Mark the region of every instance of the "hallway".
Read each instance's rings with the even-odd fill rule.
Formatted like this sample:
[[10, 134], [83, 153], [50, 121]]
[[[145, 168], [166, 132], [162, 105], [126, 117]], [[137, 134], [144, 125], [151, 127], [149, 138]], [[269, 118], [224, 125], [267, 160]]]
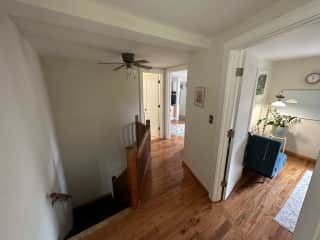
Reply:
[[127, 209], [111, 218], [99, 224], [82, 239], [93, 240], [118, 239], [212, 239], [220, 240], [263, 239], [288, 240], [292, 238], [291, 234], [272, 219], [278, 212], [305, 171], [314, 167], [311, 163], [289, 157], [287, 164], [281, 173], [273, 180], [268, 180], [263, 184], [255, 184], [256, 177], [251, 174], [246, 174], [239, 183], [229, 199], [222, 203], [211, 203], [205, 190], [186, 167], [182, 165], [183, 157], [183, 138], [176, 137], [169, 140], [160, 140], [152, 142], [152, 165], [147, 178], [146, 190], [141, 207], [137, 210]]

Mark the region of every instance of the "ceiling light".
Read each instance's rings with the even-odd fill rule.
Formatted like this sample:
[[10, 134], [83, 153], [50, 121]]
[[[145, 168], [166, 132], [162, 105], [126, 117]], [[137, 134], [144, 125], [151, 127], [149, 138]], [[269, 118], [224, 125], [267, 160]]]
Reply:
[[285, 107], [286, 105], [283, 101], [279, 100], [276, 101], [271, 104], [271, 105], [275, 107]]
[[299, 102], [297, 100], [293, 99], [289, 99], [285, 101], [287, 103], [292, 104], [296, 104]]
[[285, 101], [284, 103], [283, 100], [285, 98], [284, 94], [283, 96], [281, 91], [280, 93], [276, 95], [276, 97], [277, 101], [273, 102], [271, 105], [275, 107], [285, 107], [286, 105]]

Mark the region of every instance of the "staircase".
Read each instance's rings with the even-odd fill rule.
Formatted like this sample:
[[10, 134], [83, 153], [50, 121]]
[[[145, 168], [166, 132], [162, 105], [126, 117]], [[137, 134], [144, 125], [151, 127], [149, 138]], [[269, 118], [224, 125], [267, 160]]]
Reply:
[[[139, 207], [141, 200], [146, 173], [151, 161], [151, 144], [150, 121], [146, 120], [146, 124], [142, 123], [138, 120], [138, 116], [135, 116], [135, 138], [136, 142], [132, 145], [126, 147], [127, 159], [127, 168], [118, 177], [114, 176], [112, 179], [113, 189], [113, 195], [108, 195], [73, 210], [74, 222], [74, 227], [66, 239], [76, 240], [81, 239], [88, 234], [107, 223], [111, 219], [115, 219], [117, 215], [122, 215], [122, 212], [131, 211]], [[131, 206], [131, 210], [127, 208]]]

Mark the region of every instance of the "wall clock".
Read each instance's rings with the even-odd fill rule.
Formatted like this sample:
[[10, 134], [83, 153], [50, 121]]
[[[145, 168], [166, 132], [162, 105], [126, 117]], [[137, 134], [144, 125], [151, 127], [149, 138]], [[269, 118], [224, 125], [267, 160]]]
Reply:
[[311, 73], [307, 75], [305, 79], [306, 83], [311, 84], [316, 84], [320, 82], [320, 73]]

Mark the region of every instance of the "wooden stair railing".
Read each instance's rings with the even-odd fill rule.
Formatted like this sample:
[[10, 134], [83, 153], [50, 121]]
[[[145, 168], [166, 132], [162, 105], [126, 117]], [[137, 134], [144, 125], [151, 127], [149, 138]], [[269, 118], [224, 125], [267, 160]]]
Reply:
[[143, 189], [146, 173], [151, 161], [151, 143], [150, 122], [148, 119], [145, 124], [139, 122], [137, 115], [135, 118], [136, 144], [126, 148], [127, 154], [127, 167], [123, 173], [118, 177], [113, 177], [112, 179], [114, 195], [115, 199], [124, 204], [129, 205], [133, 208], [137, 208], [139, 206], [143, 192]]

